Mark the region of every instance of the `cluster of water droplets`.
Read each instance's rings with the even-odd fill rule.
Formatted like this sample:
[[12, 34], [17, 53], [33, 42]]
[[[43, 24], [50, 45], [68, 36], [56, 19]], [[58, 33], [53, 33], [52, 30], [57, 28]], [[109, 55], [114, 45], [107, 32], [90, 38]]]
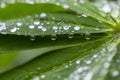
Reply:
[[94, 3], [98, 8], [106, 13], [110, 13], [112, 17], [113, 16], [115, 18], [119, 17], [120, 13], [120, 7], [119, 4], [120, 6], [120, 1], [118, 0], [114, 0], [116, 1], [112, 0], [111, 1], [109, 0], [96, 0]]

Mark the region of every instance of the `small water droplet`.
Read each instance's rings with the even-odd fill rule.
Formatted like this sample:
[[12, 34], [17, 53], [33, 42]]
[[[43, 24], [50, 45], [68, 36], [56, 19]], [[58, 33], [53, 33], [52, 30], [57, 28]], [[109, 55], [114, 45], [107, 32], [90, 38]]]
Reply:
[[42, 27], [42, 29], [40, 29], [44, 32], [48, 30], [47, 29], [46, 27]]
[[74, 30], [78, 31], [80, 28], [80, 26], [76, 26], [75, 25]]
[[85, 64], [91, 64], [91, 60], [84, 61], [87, 63]]
[[29, 26], [30, 29], [34, 29], [36, 27], [32, 24], [30, 25]]
[[34, 41], [35, 40], [35, 36], [33, 35], [31, 35], [30, 38], [31, 41]]
[[46, 13], [41, 13], [40, 16], [40, 18], [46, 19], [47, 15]]
[[16, 25], [18, 26], [22, 26], [23, 23], [21, 22], [17, 22]]
[[39, 25], [40, 23], [40, 21], [39, 20], [35, 20], [34, 23], [34, 25]]
[[3, 1], [0, 5], [1, 8], [5, 8], [6, 6], [6, 5]]
[[92, 58], [97, 58], [99, 56], [96, 54], [92, 56], [94, 57]]
[[69, 6], [68, 4], [64, 4], [63, 6], [66, 10], [67, 8], [68, 10]]
[[68, 65], [65, 65], [65, 68], [68, 68]]
[[11, 30], [10, 28], [10, 32], [16, 32], [17, 30], [16, 26], [15, 28], [14, 26]]
[[38, 29], [42, 29], [44, 27], [40, 25], [39, 24]]
[[76, 64], [80, 64], [80, 60], [76, 60]]
[[86, 14], [82, 14], [83, 17], [87, 17], [87, 15]]
[[70, 26], [68, 25], [64, 25], [63, 28], [65, 30], [69, 30]]
[[51, 40], [56, 40], [57, 39], [57, 35], [56, 34], [52, 34], [51, 36]]
[[45, 75], [41, 75], [41, 78], [45, 78]]
[[85, 1], [86, 0], [79, 0], [79, 2], [83, 4]]
[[74, 35], [73, 33], [69, 33], [68, 36], [69, 39], [71, 39], [75, 36]]
[[0, 31], [5, 30], [6, 30], [6, 24], [2, 22], [0, 22]]
[[92, 35], [88, 32], [86, 32], [85, 35], [85, 39], [88, 40], [90, 39], [90, 35]]
[[115, 77], [119, 75], [119, 71], [116, 70], [112, 72], [112, 76]]
[[111, 65], [110, 64], [109, 62], [105, 62], [104, 65], [105, 68], [107, 68]]
[[53, 26], [53, 30], [57, 30], [58, 28], [58, 26]]
[[32, 79], [34, 80], [39, 80], [41, 79], [37, 76]]

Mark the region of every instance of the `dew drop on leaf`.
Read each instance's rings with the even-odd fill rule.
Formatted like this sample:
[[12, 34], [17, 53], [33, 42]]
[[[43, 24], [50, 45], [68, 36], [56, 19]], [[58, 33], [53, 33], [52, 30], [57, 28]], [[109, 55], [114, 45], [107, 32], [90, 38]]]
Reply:
[[33, 35], [31, 35], [30, 38], [31, 41], [34, 41], [35, 40], [35, 36]]
[[65, 30], [69, 30], [70, 26], [68, 25], [64, 25], [63, 28]]
[[0, 22], [0, 31], [5, 30], [6, 30], [6, 24], [2, 22]]
[[45, 75], [41, 75], [41, 78], [45, 78]]
[[40, 25], [39, 24], [38, 29], [42, 29], [44, 27]]
[[47, 29], [46, 27], [42, 27], [42, 29], [40, 29], [44, 32], [48, 30]]
[[34, 80], [39, 80], [41, 79], [37, 76], [32, 79]]
[[34, 29], [35, 27], [36, 26], [32, 24], [30, 25], [29, 26], [30, 29]]
[[46, 19], [47, 15], [46, 13], [41, 13], [40, 16], [41, 17], [39, 18]]
[[53, 30], [57, 30], [58, 28], [58, 26], [53, 26]]
[[34, 23], [34, 25], [39, 25], [40, 23], [40, 21], [39, 20], [35, 20]]
[[115, 77], [119, 75], [119, 71], [115, 70], [112, 72], [112, 76]]
[[16, 32], [17, 30], [16, 26], [15, 28], [14, 26], [11, 30], [10, 28], [10, 32]]
[[52, 34], [51, 36], [51, 40], [56, 40], [57, 39], [57, 35], [56, 34]]
[[67, 4], [63, 4], [63, 7], [66, 9], [70, 8], [69, 7], [69, 5]]
[[6, 6], [6, 5], [3, 1], [0, 5], [0, 8], [5, 8]]
[[76, 64], [80, 64], [80, 60], [76, 60]]
[[21, 22], [17, 22], [16, 25], [18, 26], [22, 26], [23, 23]]
[[75, 36], [74, 35], [73, 33], [69, 33], [68, 36], [69, 39], [71, 39]]
[[77, 31], [80, 30], [80, 26], [75, 26], [74, 29], [75, 30]]

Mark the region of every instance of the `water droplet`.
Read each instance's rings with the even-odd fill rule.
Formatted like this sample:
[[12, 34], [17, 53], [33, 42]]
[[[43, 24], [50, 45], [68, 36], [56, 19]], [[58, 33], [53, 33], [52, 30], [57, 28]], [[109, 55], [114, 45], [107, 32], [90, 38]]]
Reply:
[[41, 78], [45, 78], [45, 75], [41, 75]]
[[74, 35], [73, 33], [69, 33], [68, 36], [69, 39], [71, 39], [75, 36]]
[[100, 28], [95, 28], [96, 31], [100, 30], [98, 29]]
[[48, 30], [47, 29], [46, 27], [42, 27], [42, 29], [40, 29], [44, 32]]
[[119, 71], [116, 70], [112, 72], [112, 76], [115, 77], [119, 75]]
[[69, 6], [68, 4], [64, 4], [63, 6], [66, 10], [67, 8], [68, 10]]
[[103, 6], [102, 9], [105, 13], [106, 11], [106, 13], [111, 12], [111, 6], [108, 4], [107, 4]]
[[86, 14], [82, 14], [83, 17], [87, 17], [87, 15]]
[[35, 40], [35, 36], [33, 35], [31, 35], [30, 38], [31, 41], [34, 41]]
[[64, 25], [63, 28], [65, 30], [69, 30], [70, 26], [68, 25]]
[[36, 27], [32, 24], [30, 25], [29, 26], [30, 29], [34, 29]]
[[44, 27], [40, 25], [39, 24], [38, 29], [42, 29]]
[[34, 23], [34, 25], [39, 25], [40, 23], [40, 21], [39, 20], [35, 20]]
[[57, 35], [56, 34], [52, 34], [51, 36], [51, 40], [56, 40], [57, 39]]
[[80, 26], [76, 26], [75, 25], [74, 30], [78, 31], [80, 28]]
[[21, 22], [17, 22], [16, 25], [18, 26], [22, 26], [23, 23]]
[[84, 61], [87, 63], [85, 64], [91, 64], [91, 60]]
[[34, 4], [35, 3], [34, 0], [26, 0], [26, 2], [30, 4]]
[[86, 0], [79, 0], [79, 2], [83, 4], [85, 1]]
[[99, 56], [96, 54], [92, 56], [94, 57], [92, 58], [97, 58]]
[[45, 13], [41, 13], [40, 15], [40, 19], [41, 18], [45, 19], [47, 16], [47, 14]]
[[34, 80], [39, 80], [41, 79], [37, 76], [32, 79]]
[[68, 65], [65, 65], [65, 68], [68, 68]]
[[58, 26], [53, 26], [53, 30], [57, 30], [58, 28]]
[[76, 60], [76, 64], [80, 64], [80, 60]]
[[105, 62], [104, 65], [105, 68], [107, 68], [111, 65], [110, 64], [109, 62]]
[[6, 24], [2, 22], [0, 22], [0, 31], [5, 30], [6, 30]]
[[77, 72], [80, 73], [83, 71], [83, 68], [81, 67], [77, 69]]
[[4, 2], [0, 4], [1, 9], [2, 8], [5, 8], [6, 6], [6, 4]]
[[85, 34], [85, 39], [88, 40], [90, 39], [90, 34], [91, 33], [87, 32]]
[[15, 27], [11, 29], [10, 28], [10, 32], [16, 32], [17, 30], [17, 28]]

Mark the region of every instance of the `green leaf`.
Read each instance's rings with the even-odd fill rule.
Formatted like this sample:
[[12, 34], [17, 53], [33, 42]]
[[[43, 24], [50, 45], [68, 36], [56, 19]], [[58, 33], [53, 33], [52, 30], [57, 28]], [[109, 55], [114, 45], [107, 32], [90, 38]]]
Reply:
[[1, 32], [0, 39], [0, 59], [1, 57], [0, 66], [0, 80], [58, 80], [110, 80], [114, 79], [119, 80], [120, 78], [119, 52], [120, 44], [120, 38], [119, 40], [120, 34], [119, 23], [118, 18], [112, 17], [110, 13], [105, 13], [103, 12], [87, 0], [30, 0], [0, 0], [0, 34]]

